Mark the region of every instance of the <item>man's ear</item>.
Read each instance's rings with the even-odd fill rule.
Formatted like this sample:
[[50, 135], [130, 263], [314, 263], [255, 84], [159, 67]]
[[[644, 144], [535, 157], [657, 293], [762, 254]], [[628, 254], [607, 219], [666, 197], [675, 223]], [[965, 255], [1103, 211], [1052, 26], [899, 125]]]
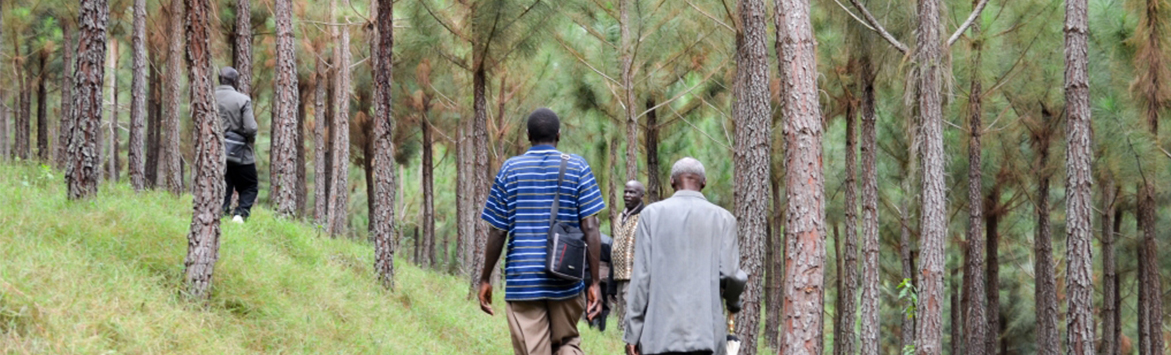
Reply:
[[561, 137], [561, 133], [559, 130], [555, 138], [555, 142], [559, 142]]

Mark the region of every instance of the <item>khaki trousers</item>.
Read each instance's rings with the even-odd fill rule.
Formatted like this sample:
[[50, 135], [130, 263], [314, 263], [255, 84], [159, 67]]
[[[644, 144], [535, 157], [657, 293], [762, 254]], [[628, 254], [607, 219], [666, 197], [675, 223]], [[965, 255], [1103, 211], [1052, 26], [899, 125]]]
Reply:
[[580, 348], [581, 339], [576, 326], [585, 309], [585, 297], [579, 296], [570, 299], [555, 301], [551, 300], [533, 301], [507, 302], [506, 311], [515, 355], [585, 355]]

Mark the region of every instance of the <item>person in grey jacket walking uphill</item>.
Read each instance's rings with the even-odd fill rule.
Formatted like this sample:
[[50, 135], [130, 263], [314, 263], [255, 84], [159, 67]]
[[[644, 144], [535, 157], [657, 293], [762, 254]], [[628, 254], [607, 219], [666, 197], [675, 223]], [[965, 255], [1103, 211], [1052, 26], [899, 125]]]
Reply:
[[[220, 84], [216, 89], [215, 94], [222, 126], [225, 132], [225, 151], [226, 157], [225, 184], [226, 192], [224, 196], [223, 212], [225, 216], [231, 215], [234, 223], [242, 223], [247, 219], [258, 192], [258, 183], [253, 146], [258, 129], [257, 123], [253, 115], [251, 98], [237, 91], [235, 87], [239, 74], [233, 67], [225, 67], [220, 70], [219, 79]], [[233, 192], [238, 193], [238, 203], [236, 209], [230, 210]]]
[[634, 263], [627, 298], [626, 331], [624, 337], [628, 354], [725, 354], [727, 338], [723, 304], [727, 304], [730, 312], [739, 312], [739, 291], [721, 291], [721, 280], [740, 277], [736, 218], [726, 210], [708, 201], [701, 192], [706, 182], [704, 167], [698, 160], [688, 157], [675, 162], [671, 171], [671, 185], [676, 191], [672, 197], [643, 208], [635, 234]]

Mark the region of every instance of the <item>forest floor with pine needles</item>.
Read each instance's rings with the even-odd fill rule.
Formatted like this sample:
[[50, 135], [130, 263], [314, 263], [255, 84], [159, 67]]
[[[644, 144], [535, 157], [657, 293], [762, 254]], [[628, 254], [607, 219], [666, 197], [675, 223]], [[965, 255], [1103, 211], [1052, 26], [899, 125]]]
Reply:
[[[103, 354], [228, 354], [261, 353], [400, 354], [511, 354], [501, 292], [496, 292], [496, 317], [485, 316], [467, 295], [468, 285], [462, 278], [425, 270], [400, 260], [396, 265], [396, 291], [382, 289], [372, 274], [373, 252], [370, 243], [325, 237], [309, 225], [275, 218], [267, 208], [257, 207], [247, 225], [224, 224], [219, 259], [215, 270], [212, 295], [206, 303], [189, 302], [181, 293], [191, 207], [189, 194], [178, 198], [161, 191], [136, 193], [126, 184], [103, 184], [95, 200], [68, 202], [61, 173], [40, 166], [17, 164], [0, 167], [0, 353]], [[600, 333], [581, 324], [584, 350], [590, 354], [621, 354], [623, 345], [611, 316], [608, 332]]]

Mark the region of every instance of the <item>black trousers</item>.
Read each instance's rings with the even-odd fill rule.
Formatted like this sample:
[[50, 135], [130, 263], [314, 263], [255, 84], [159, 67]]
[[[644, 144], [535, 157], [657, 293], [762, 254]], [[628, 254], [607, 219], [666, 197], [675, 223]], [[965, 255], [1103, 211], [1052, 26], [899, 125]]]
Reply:
[[[239, 165], [228, 162], [226, 167], [225, 176], [225, 191], [223, 207], [223, 211], [225, 215], [238, 215], [247, 218], [250, 214], [250, 210], [253, 205], [258, 193], [258, 182], [255, 164]], [[233, 192], [238, 193], [238, 205], [234, 211], [230, 211]]]

